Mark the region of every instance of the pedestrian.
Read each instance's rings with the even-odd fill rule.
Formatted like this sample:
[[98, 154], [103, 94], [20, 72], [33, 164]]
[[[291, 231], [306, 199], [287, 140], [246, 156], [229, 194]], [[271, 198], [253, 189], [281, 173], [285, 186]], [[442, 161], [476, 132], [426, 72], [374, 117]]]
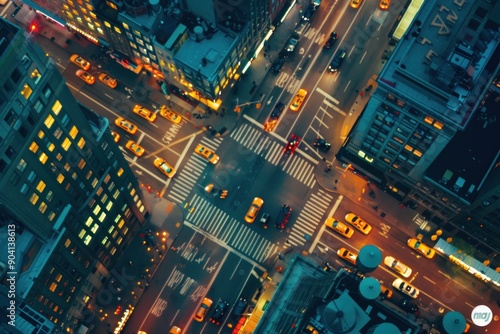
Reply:
[[133, 262], [131, 261], [129, 261], [129, 265], [132, 266], [133, 266]]

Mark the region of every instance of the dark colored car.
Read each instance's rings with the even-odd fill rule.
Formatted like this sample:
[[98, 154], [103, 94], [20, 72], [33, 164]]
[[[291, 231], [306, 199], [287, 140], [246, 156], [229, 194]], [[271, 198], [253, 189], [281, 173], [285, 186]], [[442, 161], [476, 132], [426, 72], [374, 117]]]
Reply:
[[347, 53], [345, 49], [340, 49], [330, 64], [328, 68], [330, 72], [337, 72], [342, 64], [344, 60], [346, 57]]
[[287, 57], [278, 57], [275, 61], [272, 66], [272, 70], [274, 73], [278, 73], [282, 70], [281, 69], [285, 63], [287, 59], [285, 58]]
[[281, 230], [285, 228], [289, 221], [289, 218], [293, 209], [289, 206], [287, 205], [283, 205], [278, 216], [276, 223], [276, 227]]
[[326, 42], [323, 47], [325, 49], [329, 49], [334, 46], [335, 42], [337, 41], [338, 35], [336, 32], [332, 32], [329, 38]]
[[210, 322], [215, 324], [215, 325], [219, 326], [229, 306], [229, 303], [225, 301], [221, 300], [218, 303], [214, 312], [210, 318]]
[[331, 144], [325, 140], [320, 138], [315, 138], [317, 139], [313, 142], [313, 146], [316, 147], [326, 153], [327, 152], [330, 150], [331, 146]]
[[316, 12], [317, 6], [313, 5], [315, 4], [310, 4], [304, 12], [302, 16], [302, 20], [306, 21], [310, 21], [312, 18], [315, 12]]
[[239, 316], [244, 313], [245, 310], [247, 306], [247, 301], [245, 298], [241, 297], [237, 302], [234, 307], [233, 310], [233, 315], [238, 316]]
[[400, 304], [400, 307], [405, 311], [409, 313], [411, 313], [417, 316], [420, 314], [418, 306], [414, 303], [412, 302], [407, 299], [403, 299]]
[[268, 228], [268, 224], [270, 219], [270, 215], [268, 213], [264, 213], [261, 218], [260, 221], [260, 222], [266, 230]]
[[292, 53], [296, 48], [296, 47], [298, 44], [300, 36], [297, 33], [293, 33], [291, 37], [289, 39], [285, 47], [284, 51], [285, 51], [288, 53]]
[[285, 104], [278, 102], [275, 107], [271, 113], [270, 117], [268, 119], [264, 124], [264, 130], [269, 132], [273, 130], [283, 111], [285, 107]]
[[288, 154], [293, 154], [299, 145], [301, 140], [301, 137], [297, 136], [294, 134], [293, 133], [290, 137], [286, 147], [285, 148], [285, 153]]

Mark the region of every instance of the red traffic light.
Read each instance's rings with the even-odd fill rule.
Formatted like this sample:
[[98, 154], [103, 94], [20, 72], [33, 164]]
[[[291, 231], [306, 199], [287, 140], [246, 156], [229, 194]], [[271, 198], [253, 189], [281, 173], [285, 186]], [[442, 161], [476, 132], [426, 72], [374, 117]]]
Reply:
[[33, 32], [36, 30], [37, 30], [37, 26], [35, 24], [31, 24], [30, 28], [32, 33]]

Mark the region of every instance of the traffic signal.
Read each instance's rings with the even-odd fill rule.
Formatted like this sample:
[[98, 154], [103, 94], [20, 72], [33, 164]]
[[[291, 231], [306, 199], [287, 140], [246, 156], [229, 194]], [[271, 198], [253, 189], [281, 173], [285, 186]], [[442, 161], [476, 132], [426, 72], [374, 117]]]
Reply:
[[261, 105], [261, 103], [257, 103], [256, 105], [256, 109], [260, 109]]
[[33, 23], [30, 25], [30, 33], [36, 32], [37, 28], [37, 25]]

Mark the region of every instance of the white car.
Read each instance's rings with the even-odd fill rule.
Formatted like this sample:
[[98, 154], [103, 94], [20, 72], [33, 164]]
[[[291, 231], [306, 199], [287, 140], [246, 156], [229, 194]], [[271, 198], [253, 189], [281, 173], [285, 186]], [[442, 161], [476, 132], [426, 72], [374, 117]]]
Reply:
[[407, 282], [399, 278], [398, 278], [392, 283], [393, 287], [412, 298], [416, 299], [417, 298], [419, 294], [419, 290], [417, 289]]
[[402, 276], [406, 278], [407, 278], [411, 275], [412, 271], [412, 269], [406, 265], [400, 262], [393, 257], [391, 256], [386, 256], [384, 260], [384, 264], [388, 267]]

